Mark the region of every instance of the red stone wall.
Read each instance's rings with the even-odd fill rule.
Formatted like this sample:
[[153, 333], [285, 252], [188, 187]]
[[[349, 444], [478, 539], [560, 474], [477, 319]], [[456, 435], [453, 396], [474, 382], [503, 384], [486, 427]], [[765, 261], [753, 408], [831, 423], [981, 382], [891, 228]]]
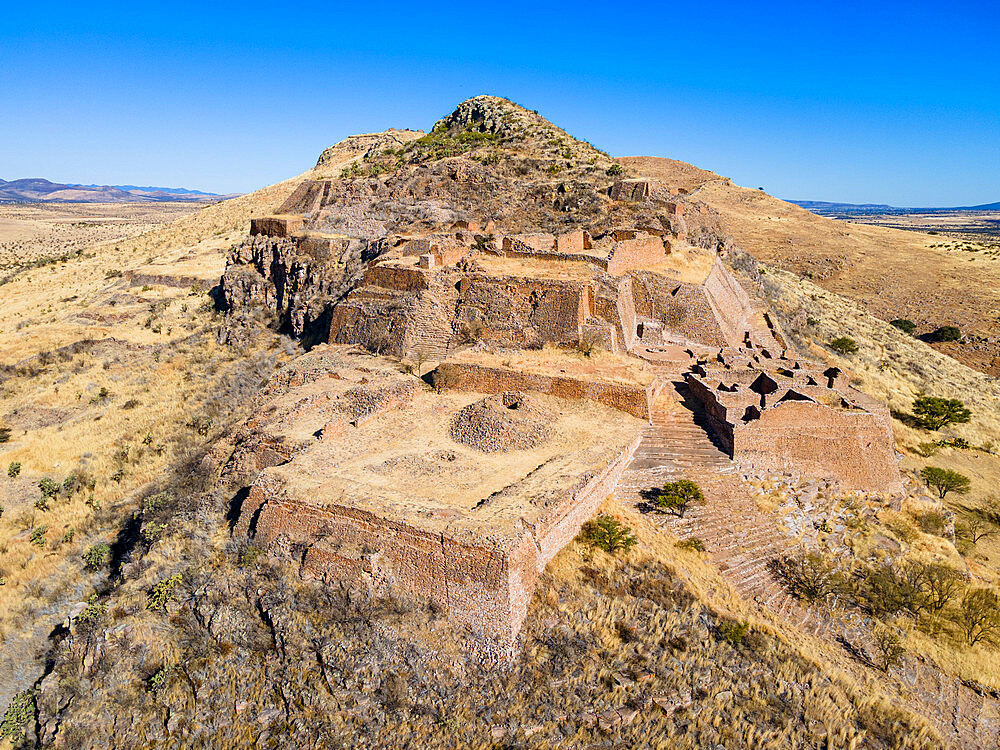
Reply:
[[371, 285], [398, 291], [417, 292], [425, 290], [428, 286], [426, 275], [419, 270], [414, 268], [399, 267], [388, 265], [371, 265], [365, 272], [363, 284]]
[[430, 599], [443, 608], [451, 620], [467, 626], [484, 637], [505, 641], [513, 641], [527, 613], [539, 569], [536, 547], [527, 530], [504, 542], [463, 543], [442, 534], [426, 532], [403, 523], [351, 507], [331, 505], [321, 509], [292, 500], [265, 474], [254, 484], [242, 510], [236, 531], [249, 534], [263, 546], [286, 546], [293, 543], [309, 545], [303, 562], [306, 573], [332, 580], [340, 580], [378, 595], [391, 589]]
[[613, 246], [609, 256], [607, 272], [613, 275], [620, 275], [630, 270], [644, 269], [665, 262], [667, 251], [662, 239], [654, 235], [648, 235], [620, 241]]
[[302, 229], [304, 222], [303, 218], [299, 216], [279, 217], [274, 216], [251, 219], [250, 235], [261, 235], [277, 237], [287, 237], [291, 234]]
[[838, 479], [844, 489], [899, 493], [902, 489], [891, 429], [887, 419], [870, 412], [834, 409], [804, 401], [787, 401], [762, 411], [761, 418], [734, 427], [734, 458], [740, 465], [768, 471], [794, 471], [805, 475]]
[[447, 362], [440, 365], [434, 372], [433, 380], [436, 387], [490, 394], [501, 393], [507, 391], [532, 391], [570, 399], [587, 399], [615, 408], [642, 419], [648, 419], [650, 412], [650, 389], [642, 386], [593, 382], [565, 376], [554, 376], [528, 373], [461, 362]]

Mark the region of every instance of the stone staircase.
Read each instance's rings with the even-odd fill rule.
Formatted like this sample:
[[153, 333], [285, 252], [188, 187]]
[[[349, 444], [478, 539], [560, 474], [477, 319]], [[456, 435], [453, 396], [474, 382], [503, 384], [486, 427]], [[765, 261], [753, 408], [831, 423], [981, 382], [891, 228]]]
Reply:
[[[869, 628], [859, 613], [837, 609], [836, 600], [819, 607], [809, 606], [790, 595], [769, 569], [770, 560], [791, 550], [794, 544], [775, 527], [774, 519], [759, 510], [737, 474], [735, 465], [716, 443], [696, 402], [689, 399], [683, 382], [668, 382], [657, 399], [649, 425], [644, 429], [643, 440], [617, 486], [618, 498], [631, 508], [649, 499], [652, 489], [679, 478], [693, 479], [703, 490], [707, 503], [690, 508], [683, 518], [656, 514], [655, 521], [681, 538], [701, 538], [712, 561], [741, 597], [764, 607], [788, 623], [829, 643], [831, 656], [848, 671], [870, 677], [874, 672], [848, 656], [842, 645], [870, 643]], [[921, 712], [930, 718], [950, 746], [958, 748], [997, 748], [1000, 740], [1000, 702], [969, 687], [925, 661], [910, 657], [888, 677], [875, 673], [887, 685], [922, 702]]]

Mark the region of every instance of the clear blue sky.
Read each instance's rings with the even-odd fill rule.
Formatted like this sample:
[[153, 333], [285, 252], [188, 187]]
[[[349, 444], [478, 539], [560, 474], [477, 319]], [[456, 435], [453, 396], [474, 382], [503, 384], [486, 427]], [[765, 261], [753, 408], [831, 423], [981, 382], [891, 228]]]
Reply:
[[222, 192], [251, 190], [308, 169], [323, 148], [353, 133], [396, 127], [428, 128], [460, 101], [481, 92], [507, 96], [615, 155], [657, 155], [686, 160], [781, 197], [904, 205], [961, 205], [1000, 201], [1000, 2], [743, 2], [572, 4], [506, 2], [420, 3], [242, 3], [178, 1], [169, 3], [6, 3], [0, 21], [0, 178], [39, 176], [58, 181], [181, 186]]

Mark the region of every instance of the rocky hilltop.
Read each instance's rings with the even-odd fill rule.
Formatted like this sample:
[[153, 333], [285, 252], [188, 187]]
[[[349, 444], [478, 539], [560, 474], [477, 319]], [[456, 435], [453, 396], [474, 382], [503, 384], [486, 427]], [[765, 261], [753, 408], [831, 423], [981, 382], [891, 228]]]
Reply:
[[[39, 295], [65, 302], [73, 334], [53, 328], [48, 307], [31, 320], [53, 349], [26, 352], [4, 369], [10, 463], [0, 539], [21, 563], [2, 562], [0, 603], [24, 590], [18, 624], [0, 626], [9, 705], [2, 733], [51, 747], [755, 747], [986, 748], [1000, 738], [999, 620], [989, 615], [996, 578], [990, 519], [977, 499], [995, 472], [996, 385], [833, 294], [760, 262], [744, 246], [760, 239], [770, 197], [683, 162], [641, 157], [617, 160], [507, 99], [479, 95], [430, 127], [353, 136], [323, 151], [314, 168], [294, 179], [202, 211], [150, 236], [8, 282], [19, 316], [28, 316]], [[932, 388], [972, 408], [949, 406], [953, 424], [921, 425], [913, 399]], [[79, 466], [57, 482], [36, 458], [45, 440]], [[935, 483], [931, 462], [973, 474], [967, 495]], [[23, 571], [48, 565], [43, 586]]]

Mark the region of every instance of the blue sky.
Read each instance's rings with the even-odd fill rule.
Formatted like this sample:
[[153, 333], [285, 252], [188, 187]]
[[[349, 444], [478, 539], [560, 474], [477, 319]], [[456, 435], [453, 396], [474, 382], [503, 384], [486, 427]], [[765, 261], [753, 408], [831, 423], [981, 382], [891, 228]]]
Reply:
[[0, 178], [39, 176], [58, 181], [181, 186], [222, 192], [250, 190], [307, 170], [323, 148], [350, 134], [394, 127], [428, 128], [463, 99], [483, 92], [507, 96], [616, 156], [643, 154], [682, 159], [782, 197], [904, 205], [965, 205], [1000, 200], [1000, 2], [844, 2], [548, 3], [306, 3], [177, 2], [166, 4], [83, 3], [7, 4], [0, 20]]

